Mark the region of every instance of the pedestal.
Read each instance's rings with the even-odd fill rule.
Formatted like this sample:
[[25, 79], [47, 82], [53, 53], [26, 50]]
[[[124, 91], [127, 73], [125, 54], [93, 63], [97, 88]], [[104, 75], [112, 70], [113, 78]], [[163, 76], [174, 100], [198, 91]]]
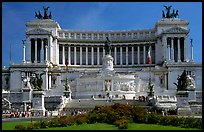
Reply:
[[23, 96], [22, 99], [23, 102], [31, 102], [32, 93], [32, 89], [28, 88], [23, 88], [22, 91], [23, 91], [22, 96]]
[[177, 115], [188, 116], [192, 114], [192, 112], [189, 104], [188, 99], [189, 92], [187, 91], [177, 91], [176, 98], [177, 96]]
[[188, 89], [189, 94], [188, 98], [189, 102], [196, 102], [196, 97], [195, 88], [191, 87]]
[[44, 92], [42, 91], [33, 91], [33, 98], [32, 102], [33, 106], [31, 110], [31, 111], [33, 114], [33, 116], [45, 116], [45, 112], [44, 101]]

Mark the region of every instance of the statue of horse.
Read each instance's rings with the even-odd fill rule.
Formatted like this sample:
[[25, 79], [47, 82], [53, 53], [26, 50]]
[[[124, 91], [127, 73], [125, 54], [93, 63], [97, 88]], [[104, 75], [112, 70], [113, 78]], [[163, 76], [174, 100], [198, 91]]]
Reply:
[[164, 6], [166, 9], [167, 13], [166, 14], [166, 18], [170, 18], [170, 10], [172, 6]]
[[42, 18], [46, 19], [50, 19], [48, 17], [48, 12], [47, 12], [50, 7], [44, 7], [43, 5], [44, 13], [44, 17]]
[[43, 17], [40, 12], [39, 10], [37, 14], [37, 12], [35, 12], [35, 17], [39, 18], [37, 19], [42, 19]]

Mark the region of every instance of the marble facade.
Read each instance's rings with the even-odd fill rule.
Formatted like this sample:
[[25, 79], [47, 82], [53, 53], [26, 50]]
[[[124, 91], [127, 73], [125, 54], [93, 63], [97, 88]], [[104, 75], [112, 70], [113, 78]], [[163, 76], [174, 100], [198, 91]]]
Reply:
[[[161, 95], [176, 96], [176, 86], [172, 83], [177, 81], [177, 76], [181, 74], [185, 68], [188, 73], [188, 75], [194, 78], [194, 91], [190, 96], [194, 102], [202, 102], [202, 64], [193, 62], [192, 44], [191, 47], [191, 58], [188, 58], [188, 46], [189, 48], [188, 37], [189, 31], [188, 26], [189, 22], [179, 18], [164, 18], [156, 22], [155, 26], [151, 29], [135, 30], [107, 31], [109, 30], [99, 31], [93, 31], [61, 29], [60, 25], [55, 21], [51, 19], [32, 20], [26, 23], [26, 43], [22, 45], [23, 53], [22, 64], [13, 64], [8, 68], [2, 68], [2, 88], [10, 93], [2, 93], [7, 99], [13, 103], [20, 102], [26, 97], [23, 97], [23, 89], [25, 89], [25, 82], [23, 81], [25, 77], [30, 78], [34, 72], [42, 73], [46, 73], [42, 76], [43, 80], [43, 91], [45, 92], [45, 96], [62, 96], [64, 91], [64, 85], [66, 81], [66, 77], [68, 77], [72, 94], [72, 98], [91, 98], [91, 96], [106, 95], [108, 93], [114, 97], [122, 97], [124, 94], [129, 99], [142, 95], [146, 96], [149, 79], [149, 77], [154, 85], [154, 92], [155, 96]], [[111, 41], [112, 49], [110, 55], [105, 57], [104, 43], [107, 36]], [[147, 63], [148, 48], [151, 49], [150, 53], [152, 61], [151, 65]], [[66, 60], [68, 63], [68, 76], [66, 73]], [[19, 96], [10, 97], [9, 94], [15, 94]], [[33, 97], [29, 97], [29, 101], [32, 102]]]

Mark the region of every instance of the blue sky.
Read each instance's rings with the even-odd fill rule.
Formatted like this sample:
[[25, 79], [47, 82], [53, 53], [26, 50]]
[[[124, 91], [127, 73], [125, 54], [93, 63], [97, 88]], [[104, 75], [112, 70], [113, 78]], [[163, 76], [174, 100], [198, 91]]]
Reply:
[[[194, 62], [202, 62], [202, 2], [64, 2], [2, 2], [2, 66], [9, 66], [10, 58], [10, 43], [11, 45], [11, 62], [17, 64], [22, 63], [22, 42], [25, 38], [25, 32], [26, 30], [25, 23], [32, 20], [36, 19], [34, 16], [35, 11], [40, 10], [43, 14], [43, 6], [49, 6], [49, 9], [52, 13], [53, 19], [59, 23], [62, 29], [85, 30], [128, 30], [149, 29], [153, 28], [157, 21], [161, 20], [162, 16], [163, 5], [172, 5], [172, 9], [179, 10], [179, 15], [181, 19], [184, 19], [190, 22], [189, 27], [190, 31], [189, 35], [189, 39], [192, 38], [194, 46]], [[188, 57], [190, 60], [190, 47], [188, 42]]]

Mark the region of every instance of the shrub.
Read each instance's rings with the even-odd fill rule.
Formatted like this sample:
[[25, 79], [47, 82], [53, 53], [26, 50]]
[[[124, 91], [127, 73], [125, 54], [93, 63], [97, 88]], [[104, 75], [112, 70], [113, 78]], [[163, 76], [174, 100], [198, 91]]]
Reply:
[[89, 124], [93, 124], [97, 122], [97, 113], [95, 112], [91, 112], [88, 114], [88, 116], [89, 114], [87, 123]]
[[[37, 122], [33, 123], [33, 129], [37, 129], [41, 128], [41, 122], [39, 121], [35, 121]], [[32, 123], [31, 122], [31, 124], [32, 124]]]
[[57, 117], [53, 118], [49, 121], [49, 122], [48, 126], [51, 127], [59, 127], [60, 125], [59, 118]]
[[27, 129], [30, 130], [35, 129], [34, 125], [35, 124], [31, 123], [27, 125]]
[[48, 121], [44, 121], [40, 120], [39, 122], [40, 126], [40, 128], [48, 128], [49, 126]]
[[81, 114], [76, 116], [75, 117], [75, 121], [78, 125], [83, 124], [88, 122], [88, 114]]
[[138, 106], [134, 106], [136, 107], [133, 107], [133, 121], [136, 123], [144, 123], [146, 119], [145, 117], [147, 113], [147, 111], [143, 108]]
[[59, 123], [57, 125], [61, 127], [66, 127], [68, 124], [69, 126], [74, 124], [75, 122], [75, 120], [73, 116], [60, 116], [62, 117], [58, 118], [58, 122], [55, 123]]
[[115, 121], [114, 124], [120, 129], [127, 129], [128, 125], [128, 121], [123, 118], [120, 119]]
[[152, 112], [150, 113], [145, 114], [145, 122], [143, 123], [152, 124], [157, 124], [159, 122], [160, 116], [157, 114]]
[[20, 130], [26, 130], [26, 126], [21, 124], [19, 124], [15, 126], [15, 129]]

